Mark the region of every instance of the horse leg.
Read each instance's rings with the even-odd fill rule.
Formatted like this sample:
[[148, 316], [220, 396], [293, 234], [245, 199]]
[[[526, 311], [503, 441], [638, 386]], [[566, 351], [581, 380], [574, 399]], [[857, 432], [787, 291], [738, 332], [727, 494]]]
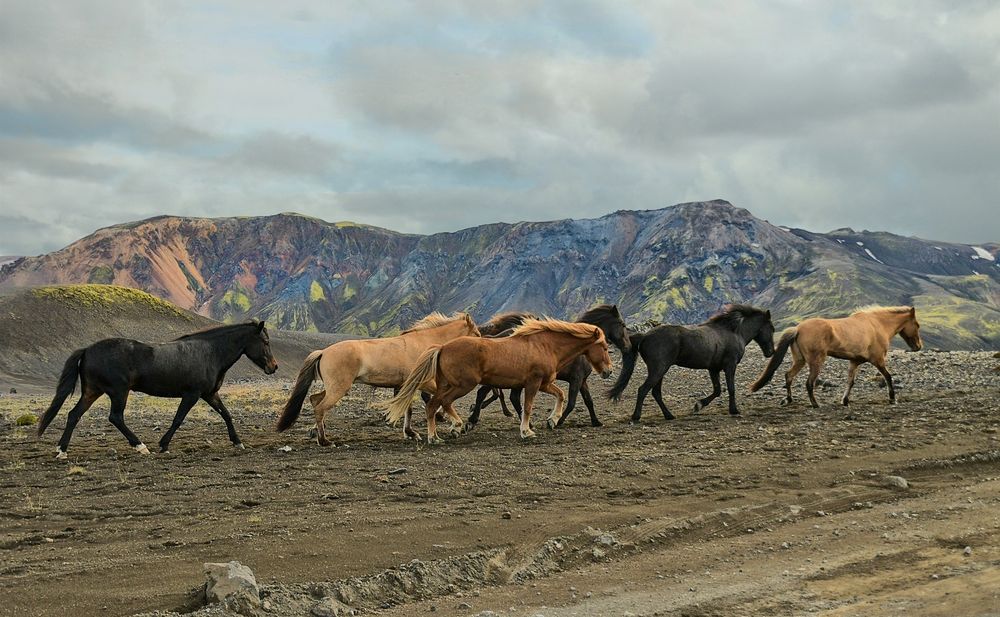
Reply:
[[793, 363], [789, 370], [785, 373], [785, 381], [786, 397], [781, 404], [783, 406], [790, 404], [792, 401], [792, 385], [795, 379], [798, 374], [806, 364], [804, 356], [797, 348], [797, 343], [793, 343], [791, 350], [792, 351]]
[[663, 379], [660, 379], [653, 387], [651, 391], [655, 401], [660, 408], [663, 415], [666, 420], [671, 420], [675, 419], [674, 415], [669, 410], [662, 398], [662, 393]]
[[521, 402], [521, 396], [523, 389], [521, 388], [512, 388], [509, 392], [509, 399], [516, 412], [519, 419], [523, 416], [523, 410]]
[[[404, 419], [403, 429], [404, 439], [413, 439], [419, 442], [422, 437], [412, 426], [412, 405], [407, 408], [407, 409]], [[422, 400], [426, 406], [431, 398], [430, 394], [422, 391], [420, 394]], [[398, 388], [394, 388], [394, 395], [398, 393]]]
[[729, 403], [729, 414], [732, 416], [738, 416], [740, 413], [737, 407], [735, 396], [735, 382], [736, 362], [734, 361], [724, 369], [726, 381]]
[[817, 380], [825, 360], [825, 355], [818, 357], [814, 355], [808, 359], [809, 370], [809, 374], [806, 385], [807, 393], [813, 408], [818, 408], [819, 406], [814, 393]]
[[569, 382], [568, 393], [566, 400], [566, 405], [562, 414], [557, 420], [556, 427], [561, 426], [564, 422], [569, 414], [574, 410], [577, 397], [585, 380], [577, 380], [574, 375], [574, 379]]
[[638, 424], [641, 418], [643, 402], [646, 396], [657, 382], [662, 380], [671, 364], [663, 366], [650, 366], [648, 363], [649, 373], [645, 381], [639, 387], [634, 411], [630, 421], [634, 424]]
[[[196, 394], [188, 394], [183, 396], [174, 417], [171, 425], [167, 431], [161, 438], [159, 442], [160, 453], [167, 453], [171, 439], [182, 423], [190, 410], [197, 402], [200, 397]], [[231, 417], [227, 424], [231, 424]]]
[[240, 449], [245, 449], [236, 431], [231, 414], [222, 401], [217, 391], [201, 398], [212, 407], [222, 418], [226, 425], [229, 438], [233, 445]]
[[531, 428], [530, 421], [533, 403], [535, 397], [540, 387], [540, 382], [536, 381], [527, 385], [524, 390], [524, 406], [521, 415], [520, 428], [520, 432], [522, 439], [533, 438], [535, 435]]
[[499, 388], [493, 388], [493, 395], [498, 399], [501, 406], [502, 412], [506, 417], [512, 417], [513, 414], [508, 407], [505, 401], [502, 390]]
[[109, 420], [125, 437], [131, 447], [141, 454], [148, 455], [149, 451], [145, 445], [127, 426], [124, 421], [124, 411], [127, 403], [129, 392], [128, 388], [122, 391], [109, 394], [111, 401], [111, 409], [109, 415]]
[[427, 404], [425, 409], [426, 413], [427, 429], [427, 441], [428, 445], [443, 443], [443, 440], [437, 434], [437, 412], [444, 404], [444, 397], [448, 395], [452, 389], [451, 386], [438, 384], [438, 391], [430, 400]]
[[709, 372], [713, 387], [713, 392], [708, 396], [695, 403], [694, 412], [697, 412], [704, 408], [718, 397], [721, 395], [720, 371], [717, 369], [710, 369]]
[[562, 389], [555, 385], [553, 381], [542, 386], [540, 390], [550, 394], [556, 397], [556, 403], [547, 421], [547, 428], [554, 429], [563, 416], [564, 406], [566, 400], [566, 396]]
[[[317, 443], [323, 446], [330, 446], [333, 442], [327, 438], [325, 428], [325, 414], [334, 407], [349, 390], [353, 382], [353, 378], [340, 378], [325, 384], [326, 388], [322, 393], [313, 395], [310, 399], [313, 405]], [[322, 394], [322, 398], [317, 397]]]
[[887, 385], [889, 397], [889, 404], [896, 404], [896, 395], [892, 378], [892, 376], [887, 369], [885, 365], [885, 359], [881, 358], [877, 363], [873, 363], [884, 378]]
[[466, 428], [467, 432], [473, 430], [479, 421], [481, 409], [497, 398], [497, 389], [487, 386], [481, 386], [477, 391], [476, 400], [472, 407], [470, 416], [467, 423]]
[[595, 427], [600, 427], [602, 424], [596, 414], [593, 400], [590, 393], [588, 384], [586, 380], [584, 380], [580, 388], [580, 394], [589, 412], [592, 426]]
[[858, 361], [852, 360], [849, 367], [848, 380], [845, 392], [842, 398], [842, 404], [848, 407], [850, 394], [855, 382], [856, 375], [859, 368], [863, 363]]
[[453, 435], [461, 434], [463, 430], [464, 421], [454, 408], [453, 404], [453, 400], [447, 400], [442, 406], [447, 417], [451, 419], [451, 423], [450, 430]]
[[57, 459], [63, 459], [67, 458], [67, 449], [73, 432], [81, 417], [103, 393], [98, 391], [84, 389], [79, 400], [69, 413], [64, 431], [57, 447]]

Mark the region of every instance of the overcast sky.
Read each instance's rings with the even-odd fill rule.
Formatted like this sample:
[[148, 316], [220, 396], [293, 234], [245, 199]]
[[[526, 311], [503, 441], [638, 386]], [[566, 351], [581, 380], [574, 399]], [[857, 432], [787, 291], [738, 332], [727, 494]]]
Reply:
[[99, 227], [165, 213], [203, 216], [252, 215], [296, 211], [331, 220], [353, 220], [409, 232], [447, 231], [488, 222], [599, 216], [618, 209], [651, 209], [686, 201], [724, 198], [771, 222], [821, 231], [847, 226], [967, 242], [1000, 241], [1000, 1], [682, 1], [492, 0], [481, 2], [186, 2], [3, 0], [0, 6], [0, 254], [33, 254], [59, 248]]

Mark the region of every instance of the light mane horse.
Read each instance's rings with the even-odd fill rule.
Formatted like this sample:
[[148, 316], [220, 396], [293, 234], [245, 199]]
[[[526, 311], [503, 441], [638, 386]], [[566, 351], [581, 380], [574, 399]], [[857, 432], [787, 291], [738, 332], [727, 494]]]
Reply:
[[[332, 443], [325, 435], [325, 415], [349, 390], [353, 383], [362, 383], [378, 387], [399, 388], [416, 365], [419, 357], [429, 348], [463, 336], [479, 337], [480, 333], [469, 314], [459, 313], [449, 316], [434, 312], [413, 324], [411, 328], [394, 337], [342, 341], [308, 355], [301, 369], [291, 395], [278, 420], [276, 429], [280, 432], [292, 426], [298, 417], [311, 384], [316, 379], [323, 379], [324, 390], [310, 396], [314, 411], [318, 443], [325, 446]], [[414, 432], [407, 424], [403, 429], [408, 435]]]
[[844, 406], [849, 405], [849, 399], [859, 367], [866, 362], [873, 363], [887, 382], [890, 404], [895, 403], [896, 396], [891, 375], [886, 367], [886, 359], [891, 339], [898, 334], [914, 352], [922, 348], [915, 308], [911, 306], [886, 307], [873, 306], [858, 310], [848, 317], [836, 319], [812, 318], [786, 330], [783, 334], [770, 361], [759, 378], [749, 389], [754, 392], [768, 383], [780, 365], [788, 349], [792, 349], [793, 363], [785, 375], [786, 397], [782, 404], [787, 405], [792, 401], [791, 388], [794, 379], [805, 365], [809, 365], [809, 375], [806, 386], [811, 405], [815, 408], [819, 406], [814, 395], [815, 384], [827, 356], [848, 360], [850, 364], [847, 386], [841, 401]]
[[463, 337], [425, 351], [395, 398], [387, 404], [389, 421], [394, 422], [404, 417], [417, 390], [433, 393], [426, 406], [429, 444], [441, 441], [436, 432], [436, 412], [441, 407], [452, 420], [452, 430], [457, 431], [464, 423], [453, 407], [454, 401], [470, 392], [479, 384], [503, 388], [524, 388], [524, 406], [520, 428], [522, 438], [534, 437], [530, 422], [534, 398], [539, 391], [551, 394], [558, 400], [548, 421], [550, 427], [555, 426], [562, 414], [566, 395], [554, 383], [558, 372], [579, 356], [584, 355], [596, 371], [608, 376], [612, 367], [605, 337], [601, 329], [594, 325], [550, 320], [527, 319], [508, 337], [495, 339]]

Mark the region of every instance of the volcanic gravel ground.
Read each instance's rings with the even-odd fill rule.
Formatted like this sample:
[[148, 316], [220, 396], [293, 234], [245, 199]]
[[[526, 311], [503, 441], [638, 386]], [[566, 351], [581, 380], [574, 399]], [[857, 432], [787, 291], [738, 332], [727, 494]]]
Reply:
[[[891, 407], [870, 366], [863, 368], [849, 408], [839, 406], [847, 363], [828, 361], [818, 410], [807, 408], [801, 375], [793, 406], [780, 407], [781, 389], [773, 384], [751, 397], [745, 391], [764, 363], [754, 348], [738, 371], [739, 419], [727, 416], [724, 396], [696, 415], [693, 402], [711, 388], [707, 373], [674, 368], [668, 373], [664, 397], [678, 418], [666, 423], [650, 397], [640, 427], [625, 423], [644, 370], [641, 363], [621, 405], [612, 405], [600, 396], [610, 383], [590, 377], [604, 427], [592, 429], [581, 401], [563, 429], [543, 429], [552, 398], [541, 394], [534, 422], [539, 437], [522, 442], [515, 422], [491, 405], [477, 430], [432, 448], [401, 439], [401, 429], [387, 427], [371, 404], [389, 396], [358, 385], [327, 420], [337, 447], [323, 448], [308, 439], [310, 408], [287, 435], [270, 430], [290, 384], [266, 381], [228, 385], [223, 392], [248, 450], [232, 449], [218, 415], [200, 403], [174, 438], [171, 454], [138, 455], [107, 421], [107, 398], [96, 404], [78, 426], [66, 461], [55, 461], [55, 445], [66, 418], [63, 412], [41, 439], [14, 421], [25, 412], [42, 413], [49, 395], [3, 395], [0, 403], [0, 615], [107, 615], [198, 610], [203, 562], [237, 560], [252, 568], [263, 588], [261, 615], [331, 615], [347, 606], [366, 614], [507, 615], [977, 615], [1000, 614], [1000, 375], [992, 353], [892, 353], [889, 364], [899, 383], [899, 404]], [[152, 447], [169, 424], [176, 401], [132, 395], [125, 420]], [[888, 475], [906, 478], [908, 490], [890, 485]], [[200, 613], [223, 614], [217, 605]]]

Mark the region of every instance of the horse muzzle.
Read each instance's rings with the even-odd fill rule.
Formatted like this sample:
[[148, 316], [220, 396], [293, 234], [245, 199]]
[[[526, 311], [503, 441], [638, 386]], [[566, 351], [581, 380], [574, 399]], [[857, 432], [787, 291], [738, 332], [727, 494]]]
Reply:
[[603, 379], [607, 379], [611, 377], [612, 376], [612, 372], [609, 368], [609, 370], [605, 370], [601, 372], [601, 376]]
[[271, 363], [265, 368], [265, 373], [269, 375], [275, 373], [278, 369], [278, 364], [276, 361]]

